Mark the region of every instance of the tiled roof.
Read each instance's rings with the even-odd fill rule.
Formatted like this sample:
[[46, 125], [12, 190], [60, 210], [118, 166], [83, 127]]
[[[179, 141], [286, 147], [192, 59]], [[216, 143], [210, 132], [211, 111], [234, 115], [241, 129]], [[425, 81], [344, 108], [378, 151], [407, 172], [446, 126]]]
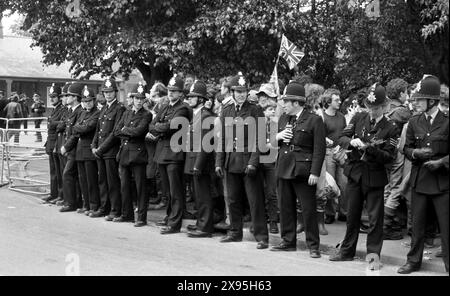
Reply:
[[[0, 77], [14, 77], [50, 79], [73, 79], [69, 73], [70, 63], [65, 63], [59, 66], [44, 66], [41, 62], [44, 56], [38, 47], [30, 48], [32, 41], [30, 38], [4, 36], [4, 38], [0, 38]], [[89, 80], [103, 80], [100, 75], [93, 75]]]

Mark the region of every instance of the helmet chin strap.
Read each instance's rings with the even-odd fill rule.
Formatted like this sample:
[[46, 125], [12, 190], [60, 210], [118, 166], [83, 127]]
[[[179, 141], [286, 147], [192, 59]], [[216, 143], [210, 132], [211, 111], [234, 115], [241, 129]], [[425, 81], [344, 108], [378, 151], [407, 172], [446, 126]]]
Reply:
[[431, 105], [430, 102], [430, 100], [425, 101], [427, 102], [427, 107], [425, 111], [426, 112], [427, 112], [439, 104], [439, 101], [437, 100], [433, 100], [434, 102], [435, 103]]

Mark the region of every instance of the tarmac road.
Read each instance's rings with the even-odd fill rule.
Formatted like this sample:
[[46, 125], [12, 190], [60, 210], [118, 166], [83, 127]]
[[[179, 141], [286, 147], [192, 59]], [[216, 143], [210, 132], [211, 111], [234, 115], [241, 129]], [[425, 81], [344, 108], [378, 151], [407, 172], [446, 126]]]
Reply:
[[[136, 228], [132, 224], [107, 222], [100, 218], [96, 219], [72, 212], [68, 213], [59, 213], [59, 207], [42, 204], [39, 198], [11, 191], [3, 187], [0, 191], [0, 275], [149, 275], [153, 276], [164, 275], [176, 275], [180, 276], [193, 275], [209, 275], [249, 276], [262, 275], [272, 276], [285, 275], [300, 276], [304, 275], [313, 276], [351, 276], [380, 275], [385, 276], [396, 275], [397, 266], [384, 265], [379, 272], [366, 271], [366, 263], [362, 261], [344, 262], [329, 262], [327, 254], [318, 259], [311, 259], [308, 252], [302, 251], [282, 253], [256, 249], [256, 243], [251, 241], [224, 244], [219, 243], [220, 235], [209, 238], [195, 239], [186, 237], [184, 227], [181, 234], [159, 235], [159, 228], [150, 222], [149, 226]], [[413, 275], [447, 275], [428, 271], [413, 273]]]

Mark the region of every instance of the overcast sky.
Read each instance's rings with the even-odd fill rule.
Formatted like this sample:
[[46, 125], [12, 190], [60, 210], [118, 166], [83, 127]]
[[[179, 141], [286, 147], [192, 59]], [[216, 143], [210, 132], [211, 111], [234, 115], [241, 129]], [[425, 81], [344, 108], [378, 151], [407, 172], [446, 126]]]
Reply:
[[4, 34], [7, 35], [13, 35], [13, 33], [11, 31], [10, 27], [15, 21], [18, 17], [18, 15], [16, 14], [14, 14], [10, 16], [3, 16], [2, 23], [4, 28]]

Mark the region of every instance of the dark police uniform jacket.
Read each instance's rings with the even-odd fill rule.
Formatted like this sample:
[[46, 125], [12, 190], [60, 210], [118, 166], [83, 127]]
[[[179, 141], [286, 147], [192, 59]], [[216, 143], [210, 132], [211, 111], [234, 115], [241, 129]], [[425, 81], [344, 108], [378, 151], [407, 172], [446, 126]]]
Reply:
[[[196, 116], [195, 114], [192, 121], [190, 125], [189, 142], [189, 149], [186, 155], [185, 170], [185, 174], [192, 174], [194, 167], [198, 169], [202, 174], [212, 174], [214, 171], [214, 156], [213, 151], [205, 151], [205, 150], [202, 144], [204, 138], [206, 134], [212, 135], [210, 143], [211, 147], [214, 145], [214, 135], [210, 133], [214, 131], [214, 123], [213, 118], [216, 118], [215, 114], [208, 109], [203, 107]], [[204, 128], [202, 125], [206, 118], [210, 118], [212, 124], [208, 127]], [[197, 131], [198, 128], [200, 131], [200, 136], [196, 136], [196, 139], [194, 139], [194, 135]]]
[[76, 148], [78, 140], [78, 136], [74, 134], [73, 128], [76, 123], [81, 115], [81, 114], [83, 110], [81, 106], [81, 104], [79, 104], [70, 114], [70, 111], [65, 121], [64, 142], [64, 146], [68, 154], [67, 155], [68, 158], [75, 159], [76, 155]]
[[[384, 115], [380, 120], [373, 128], [371, 128], [370, 119], [370, 115], [365, 112], [361, 112], [354, 115], [347, 127], [343, 130], [339, 139], [338, 144], [345, 149], [350, 149], [344, 168], [344, 174], [355, 182], [361, 181], [363, 185], [370, 187], [384, 187], [388, 182], [386, 167], [387, 164], [391, 163], [396, 155], [397, 140], [399, 136], [399, 130], [395, 123], [389, 120]], [[354, 138], [359, 138], [365, 143], [375, 140], [383, 141], [382, 143], [372, 147], [367, 148], [365, 153], [350, 145], [350, 141]]]
[[117, 155], [117, 160], [121, 166], [127, 166], [141, 164], [147, 164], [148, 159], [145, 143], [145, 136], [148, 131], [148, 126], [152, 119], [152, 114], [143, 108], [142, 108], [136, 113], [130, 109], [124, 112], [121, 119], [114, 129], [114, 135], [122, 140], [119, 151]]
[[100, 111], [94, 106], [89, 112], [85, 110], [82, 112], [79, 119], [73, 128], [74, 135], [79, 137], [76, 150], [76, 161], [82, 161], [94, 160], [96, 159], [92, 152], [91, 145], [92, 141], [94, 137]]
[[69, 110], [67, 106], [63, 106], [62, 108], [60, 120], [59, 121], [55, 121], [55, 124], [57, 124], [56, 133], [57, 131], [57, 136], [55, 146], [55, 150], [54, 150], [56, 153], [60, 153], [60, 150], [64, 143], [64, 134], [66, 126], [65, 123], [65, 119], [66, 121], [68, 114], [69, 116]]
[[114, 127], [119, 121], [126, 108], [116, 99], [109, 108], [107, 104], [101, 109], [97, 126], [93, 141], [92, 142], [91, 148], [98, 148], [97, 153], [103, 158], [116, 158], [119, 148], [120, 140], [114, 136]]
[[57, 140], [57, 136], [58, 134], [57, 129], [58, 125], [66, 112], [67, 112], [67, 108], [60, 103], [55, 106], [48, 118], [48, 125], [47, 123], [48, 134], [46, 144], [45, 142], [46, 153], [49, 154], [55, 151], [56, 144]]
[[[425, 114], [416, 115], [411, 118], [408, 124], [406, 135], [406, 140], [404, 150], [406, 157], [412, 161], [412, 167], [410, 177], [410, 185], [419, 193], [432, 195], [448, 192], [449, 188], [449, 147], [448, 143], [449, 127], [449, 120], [448, 115], [439, 110], [429, 130]], [[431, 148], [433, 152], [432, 160], [444, 158], [445, 166], [442, 167], [435, 171], [431, 171], [422, 165], [426, 160], [413, 159], [412, 153], [415, 148]]]
[[289, 144], [282, 141], [278, 141], [279, 151], [276, 166], [276, 174], [278, 178], [285, 179], [295, 179], [297, 178], [308, 179], [310, 175], [320, 176], [320, 174], [326, 152], [325, 129], [322, 118], [310, 110], [304, 109], [296, 121], [286, 114], [282, 114], [279, 120], [278, 127], [279, 132], [284, 130], [289, 121], [293, 122], [293, 137]]
[[[258, 147], [258, 138], [257, 134], [258, 128], [258, 118], [264, 118], [264, 115], [259, 107], [252, 103], [245, 101], [242, 105], [241, 109], [237, 113], [235, 104], [226, 105], [222, 111], [220, 118], [221, 124], [221, 132], [219, 138], [219, 146], [216, 155], [215, 167], [224, 167], [229, 173], [244, 173], [247, 166], [251, 165], [257, 168], [259, 165], [259, 159], [260, 153]], [[240, 119], [244, 120], [244, 134], [244, 139], [238, 139], [237, 129]], [[249, 125], [245, 121], [248, 118], [254, 118], [256, 125], [253, 134], [249, 134]], [[238, 149], [241, 142], [243, 145], [243, 152], [237, 152]], [[225, 119], [227, 118], [233, 118], [232, 121]], [[232, 130], [232, 134], [226, 131], [228, 130]]]
[[[185, 118], [189, 123], [191, 118], [189, 109], [186, 104], [179, 99], [173, 106], [169, 104], [163, 107], [157, 115], [154, 121], [150, 125], [149, 129], [150, 133], [157, 137], [158, 141], [156, 145], [154, 160], [159, 164], [179, 163], [183, 163], [185, 159], [184, 153], [181, 149], [178, 151], [173, 151], [170, 142], [172, 135], [181, 130], [182, 126], [172, 129], [170, 127], [170, 122], [175, 118]], [[182, 137], [178, 143], [180, 149], [185, 143], [182, 143], [183, 138]]]

